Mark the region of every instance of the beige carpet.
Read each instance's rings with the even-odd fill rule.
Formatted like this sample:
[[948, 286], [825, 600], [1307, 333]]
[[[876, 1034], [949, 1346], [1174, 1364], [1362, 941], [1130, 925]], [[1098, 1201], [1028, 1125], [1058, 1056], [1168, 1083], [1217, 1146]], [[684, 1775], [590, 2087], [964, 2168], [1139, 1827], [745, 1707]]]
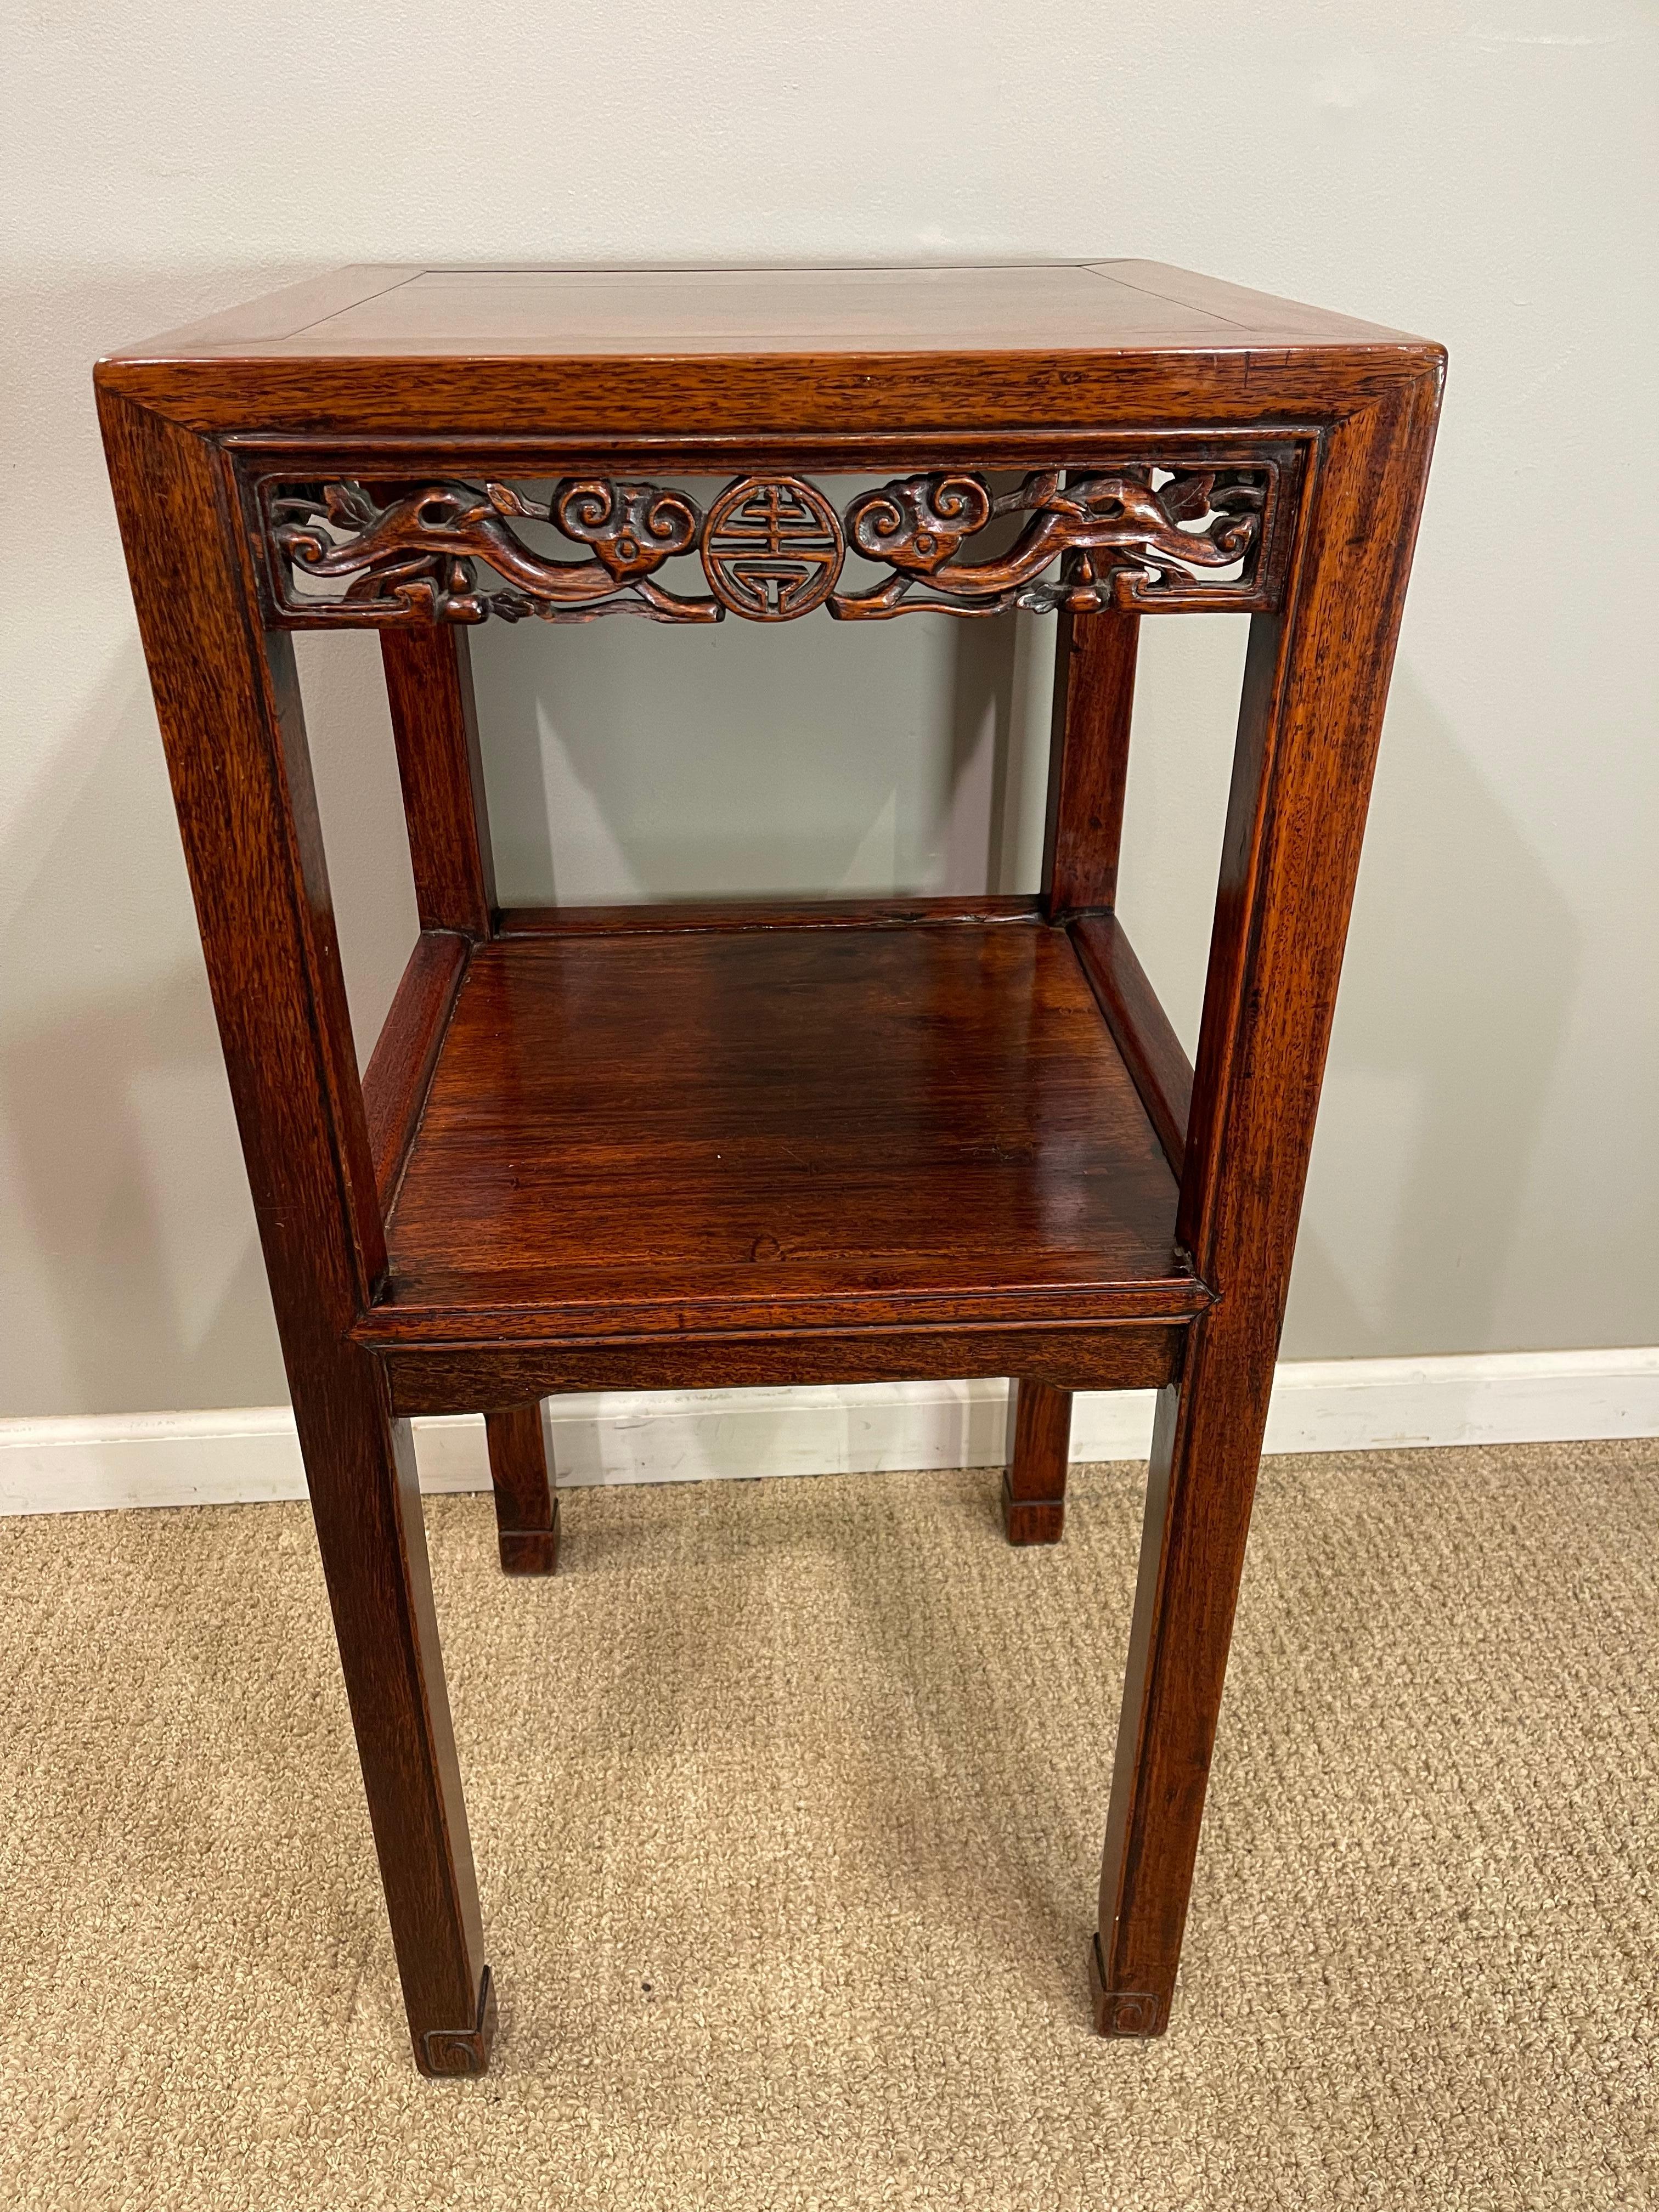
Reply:
[[494, 2070], [482, 2083], [425, 2083], [410, 2065], [307, 1515], [293, 1505], [1, 1522], [0, 2199], [7, 2207], [270, 2208], [1052, 2208], [1590, 2207], [1655, 2203], [1659, 1447], [1624, 1445], [1282, 1460], [1265, 1471], [1174, 2028], [1159, 2045], [1105, 2045], [1087, 2032], [1085, 1969], [1138, 1522], [1138, 1469], [1082, 1472], [1066, 1545], [1046, 1553], [1004, 1547], [987, 1472], [577, 1492], [566, 1505], [567, 1571], [546, 1585], [501, 1579], [485, 1500], [434, 1501], [428, 1522], [502, 2024]]

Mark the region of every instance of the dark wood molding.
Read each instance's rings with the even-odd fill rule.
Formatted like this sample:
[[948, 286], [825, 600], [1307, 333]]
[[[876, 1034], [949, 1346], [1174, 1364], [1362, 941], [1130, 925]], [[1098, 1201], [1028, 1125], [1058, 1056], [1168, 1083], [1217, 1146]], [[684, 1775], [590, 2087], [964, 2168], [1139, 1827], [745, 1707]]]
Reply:
[[[478, 2070], [489, 2028], [477, 1887], [441, 1662], [409, 1425], [390, 1417], [383, 1370], [349, 1336], [384, 1274], [385, 1247], [362, 1094], [358, 1085], [288, 639], [261, 635], [250, 608], [252, 583], [213, 448], [106, 388], [100, 392], [100, 418], [282, 1342], [416, 2062], [429, 2071], [428, 2031], [447, 2038], [468, 2021]], [[203, 525], [188, 544], [169, 526], [175, 507]], [[459, 2056], [447, 2041], [437, 2047], [441, 2067]]]
[[[884, 583], [831, 600], [832, 611], [844, 619], [881, 617], [927, 610], [985, 616], [1012, 609], [1079, 615], [1109, 606], [1195, 607], [1261, 604], [1277, 577], [1267, 525], [1279, 503], [1276, 463], [1223, 470], [1170, 470], [1151, 459], [1109, 475], [1056, 470], [1030, 474], [1015, 490], [994, 495], [984, 477], [968, 470], [913, 476], [860, 495], [846, 511], [847, 539], [865, 557], [889, 564], [896, 573]], [[1012, 548], [978, 562], [960, 557], [965, 542], [1006, 514], [1030, 515]], [[1237, 570], [1224, 585], [1212, 571]]]
[[467, 633], [463, 628], [383, 629], [380, 643], [408, 831], [420, 925], [423, 931], [454, 931], [476, 939], [490, 935], [496, 894]]
[[1006, 1532], [1011, 1544], [1023, 1545], [1059, 1542], [1063, 1534], [1073, 1398], [1071, 1391], [1039, 1380], [1024, 1371], [1011, 1383], [1007, 1419], [1007, 1440], [1002, 1490]]
[[496, 934], [504, 938], [554, 935], [670, 934], [798, 928], [866, 929], [1034, 922], [1042, 917], [1042, 901], [1035, 896], [818, 899], [697, 901], [634, 906], [511, 908], [499, 913]]
[[994, 1327], [957, 1323], [947, 1329], [861, 1327], [782, 1333], [460, 1345], [438, 1343], [394, 1348], [381, 1355], [393, 1407], [399, 1416], [468, 1412], [485, 1404], [574, 1392], [757, 1388], [1018, 1376], [1052, 1382], [1063, 1389], [1158, 1389], [1176, 1376], [1186, 1334], [1184, 1323]]
[[1425, 376], [1354, 412], [1328, 434], [1297, 553], [1286, 612], [1254, 617], [1182, 1183], [1180, 1239], [1218, 1300], [1190, 1329], [1180, 1382], [1160, 1392], [1100, 1893], [1097, 2025], [1118, 2033], [1118, 2002], [1127, 1995], [1161, 2027], [1175, 1985], [1295, 1237], [1387, 686], [1437, 415], [1439, 378]]
[[1115, 900], [1127, 781], [1139, 623], [1138, 612], [1116, 608], [1076, 613], [1063, 608], [1059, 616], [1042, 883], [1045, 911], [1057, 921], [1075, 912], [1111, 908]]

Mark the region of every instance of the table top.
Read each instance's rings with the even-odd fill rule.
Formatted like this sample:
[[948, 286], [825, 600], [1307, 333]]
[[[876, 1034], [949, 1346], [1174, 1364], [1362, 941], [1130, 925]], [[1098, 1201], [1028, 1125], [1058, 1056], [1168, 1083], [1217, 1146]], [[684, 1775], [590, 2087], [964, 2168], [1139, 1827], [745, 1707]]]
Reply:
[[1397, 331], [1153, 262], [1128, 260], [990, 265], [682, 270], [359, 266], [286, 289], [116, 353], [114, 361], [362, 361], [641, 358], [745, 359], [803, 355], [1170, 354], [1213, 356], [1220, 352], [1390, 347], [1419, 343]]

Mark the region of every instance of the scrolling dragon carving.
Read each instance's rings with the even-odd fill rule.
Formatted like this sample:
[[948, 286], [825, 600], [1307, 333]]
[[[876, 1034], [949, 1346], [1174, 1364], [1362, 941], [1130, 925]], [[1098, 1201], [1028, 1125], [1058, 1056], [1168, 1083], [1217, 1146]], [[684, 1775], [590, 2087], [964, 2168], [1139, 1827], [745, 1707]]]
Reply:
[[[295, 578], [322, 581], [350, 578], [339, 605], [363, 614], [401, 608], [406, 619], [477, 623], [488, 617], [583, 620], [611, 612], [637, 612], [659, 620], [713, 622], [723, 612], [715, 599], [680, 598], [655, 582], [653, 571], [696, 543], [703, 518], [694, 501], [678, 490], [594, 477], [564, 479], [544, 507], [501, 483], [486, 482], [481, 490], [453, 481], [430, 484], [380, 507], [355, 480], [325, 483], [319, 491], [272, 501], [272, 547]], [[552, 522], [568, 538], [592, 547], [593, 558], [572, 562], [538, 556], [508, 524], [520, 519]], [[506, 590], [479, 591], [475, 564], [482, 562], [506, 581]], [[288, 607], [319, 605], [287, 594]]]
[[[1245, 562], [1256, 544], [1266, 485], [1259, 470], [1193, 471], [1174, 473], [1156, 489], [1149, 470], [1063, 479], [1058, 471], [1029, 474], [1016, 489], [994, 498], [981, 476], [963, 473], [911, 476], [862, 495], [846, 512], [847, 538], [867, 559], [884, 562], [897, 573], [866, 592], [838, 596], [830, 611], [841, 619], [882, 618], [926, 609], [970, 615], [993, 614], [1015, 605], [1042, 612], [1142, 604], [1210, 570]], [[1022, 513], [1032, 517], [1005, 554], [977, 562], [959, 558], [963, 545], [998, 516]]]
[[[838, 620], [883, 619], [922, 611], [989, 617], [1015, 606], [1036, 611], [1235, 604], [1254, 590], [1275, 473], [1272, 463], [1217, 467], [1144, 464], [1105, 473], [1034, 471], [1000, 495], [980, 472], [959, 470], [908, 476], [855, 496], [840, 516], [817, 487], [792, 477], [738, 478], [705, 514], [684, 491], [594, 476], [562, 479], [544, 506], [501, 482], [434, 481], [379, 500], [356, 479], [270, 487], [264, 512], [277, 618], [292, 623], [483, 622], [488, 616], [572, 622], [628, 612], [665, 622], [717, 623], [728, 609], [749, 620], [793, 619], [823, 603]], [[687, 597], [665, 589], [656, 574], [672, 558], [698, 553], [712, 595]], [[534, 550], [514, 524], [547, 523], [588, 555], [573, 562]], [[836, 590], [847, 550], [890, 572], [866, 589]], [[975, 560], [973, 541], [1004, 518], [1019, 517], [1009, 544]]]

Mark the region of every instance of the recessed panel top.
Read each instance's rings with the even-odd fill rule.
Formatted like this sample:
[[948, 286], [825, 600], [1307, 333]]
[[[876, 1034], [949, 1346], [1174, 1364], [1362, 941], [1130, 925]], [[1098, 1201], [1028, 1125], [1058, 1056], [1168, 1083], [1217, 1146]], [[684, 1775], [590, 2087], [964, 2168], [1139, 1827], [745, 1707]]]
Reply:
[[287, 289], [125, 350], [118, 358], [558, 358], [792, 356], [800, 354], [1146, 352], [1400, 343], [1401, 333], [1151, 262], [935, 267], [589, 270], [532, 268], [355, 268]]

